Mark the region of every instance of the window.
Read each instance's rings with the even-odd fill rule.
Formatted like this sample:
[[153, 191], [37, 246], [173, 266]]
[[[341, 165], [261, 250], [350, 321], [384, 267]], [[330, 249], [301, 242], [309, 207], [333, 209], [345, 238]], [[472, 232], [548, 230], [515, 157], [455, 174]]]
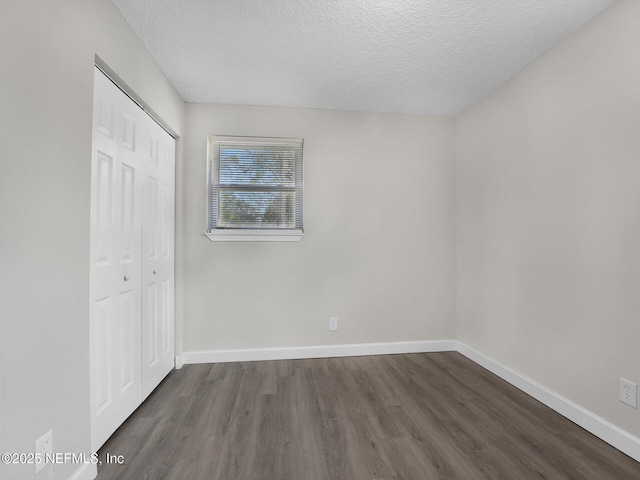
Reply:
[[208, 207], [208, 237], [215, 241], [272, 241], [276, 240], [299, 241], [303, 234], [303, 139], [218, 136], [209, 136], [208, 141], [208, 186], [209, 192]]

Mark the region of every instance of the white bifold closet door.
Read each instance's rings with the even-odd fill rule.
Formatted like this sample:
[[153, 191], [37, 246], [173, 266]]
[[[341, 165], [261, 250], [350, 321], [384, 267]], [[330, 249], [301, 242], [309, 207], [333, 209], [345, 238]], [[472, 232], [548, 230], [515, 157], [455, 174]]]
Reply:
[[90, 384], [92, 447], [95, 452], [141, 403], [174, 366], [174, 186], [175, 140], [100, 71], [96, 67], [94, 77], [94, 101], [91, 186], [90, 281]]
[[142, 260], [142, 394], [144, 400], [174, 366], [174, 230], [175, 140], [170, 136], [156, 123], [152, 121], [149, 130], [150, 147], [149, 154], [144, 158], [143, 183]]

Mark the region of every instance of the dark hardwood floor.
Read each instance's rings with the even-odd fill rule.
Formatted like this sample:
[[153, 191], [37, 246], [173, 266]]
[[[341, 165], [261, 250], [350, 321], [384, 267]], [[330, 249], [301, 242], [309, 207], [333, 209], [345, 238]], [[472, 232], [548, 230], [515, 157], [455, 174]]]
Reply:
[[[399, 479], [412, 480], [463, 479], [540, 479], [613, 480], [640, 479], [640, 464], [455, 352], [342, 358], [189, 365], [172, 373], [101, 449], [98, 480], [124, 479], [217, 480], [322, 480]], [[125, 464], [105, 464], [106, 454], [124, 456]]]

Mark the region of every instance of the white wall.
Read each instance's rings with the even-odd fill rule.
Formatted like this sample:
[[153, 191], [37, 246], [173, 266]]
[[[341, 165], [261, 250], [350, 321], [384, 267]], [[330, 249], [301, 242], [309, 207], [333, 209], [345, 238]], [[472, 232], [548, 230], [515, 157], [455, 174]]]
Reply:
[[[34, 440], [50, 429], [54, 430], [54, 451], [59, 452], [89, 452], [89, 327], [88, 318], [90, 165], [94, 55], [98, 54], [131, 87], [179, 134], [183, 132], [184, 104], [110, 1], [8, 1], [0, 1], [0, 128], [2, 135], [0, 162], [0, 452], [33, 452]], [[14, 480], [34, 478], [34, 465], [10, 466], [1, 465], [0, 478]], [[79, 466], [69, 464], [54, 466], [55, 478], [67, 479]]]
[[[265, 347], [279, 347], [414, 340], [451, 339], [454, 334], [454, 208], [453, 119], [305, 109], [200, 105], [188, 104], [185, 161], [185, 252], [185, 351]], [[304, 138], [305, 200], [305, 237], [297, 243], [212, 243], [202, 235], [206, 228], [206, 137], [210, 135], [284, 136]], [[339, 331], [328, 330], [328, 316], [339, 317]]]
[[640, 383], [640, 32], [640, 2], [621, 1], [611, 7], [569, 39], [553, 49], [457, 120], [457, 165], [458, 339], [500, 362], [528, 376], [634, 434], [640, 436], [640, 412], [618, 402], [618, 377]]

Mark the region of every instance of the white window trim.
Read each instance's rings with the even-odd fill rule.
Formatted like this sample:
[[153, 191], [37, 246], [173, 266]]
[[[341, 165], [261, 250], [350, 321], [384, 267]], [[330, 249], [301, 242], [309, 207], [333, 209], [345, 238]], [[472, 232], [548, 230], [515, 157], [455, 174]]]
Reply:
[[[296, 242], [302, 239], [304, 235], [303, 229], [251, 229], [217, 228], [215, 229], [208, 229], [204, 234], [211, 242]], [[210, 138], [226, 138], [221, 136], [211, 136], [207, 138], [207, 161], [206, 174], [207, 196], [207, 225], [209, 225], [211, 214], [210, 192], [211, 166]], [[260, 140], [275, 140], [289, 142], [298, 141], [301, 139], [293, 138], [267, 137], [251, 137]], [[304, 175], [303, 177], [303, 186], [304, 184]]]
[[281, 241], [297, 242], [303, 238], [304, 234], [302, 230], [275, 230], [271, 231], [263, 229], [221, 229], [206, 232], [204, 235], [210, 240], [215, 242], [222, 241], [249, 241], [253, 242], [260, 241], [264, 242]]

